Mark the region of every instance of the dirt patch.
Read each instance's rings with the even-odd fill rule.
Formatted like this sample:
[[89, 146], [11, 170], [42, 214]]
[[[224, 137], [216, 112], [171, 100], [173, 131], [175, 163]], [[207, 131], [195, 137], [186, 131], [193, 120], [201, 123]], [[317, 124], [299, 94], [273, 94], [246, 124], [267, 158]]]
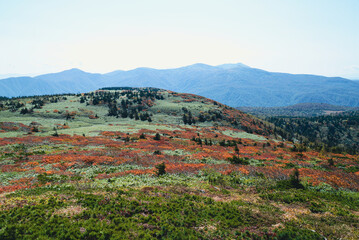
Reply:
[[289, 205], [287, 206], [282, 204], [274, 203], [272, 205], [278, 208], [282, 211], [285, 212], [282, 216], [283, 219], [286, 220], [298, 220], [297, 216], [300, 215], [306, 214], [310, 214], [311, 213], [310, 210], [301, 206], [295, 205]]
[[53, 215], [65, 216], [66, 217], [71, 217], [75, 215], [77, 215], [81, 213], [87, 209], [83, 207], [78, 205], [70, 205], [72, 206], [67, 206], [69, 207], [59, 209], [54, 212]]
[[199, 230], [214, 231], [218, 230], [217, 229], [217, 226], [215, 225], [207, 225], [205, 226], [200, 226], [195, 229]]

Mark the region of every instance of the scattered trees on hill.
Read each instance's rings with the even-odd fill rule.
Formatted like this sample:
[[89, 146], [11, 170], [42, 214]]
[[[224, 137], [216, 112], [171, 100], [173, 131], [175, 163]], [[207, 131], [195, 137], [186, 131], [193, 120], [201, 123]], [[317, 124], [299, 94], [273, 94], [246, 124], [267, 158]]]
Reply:
[[[127, 118], [144, 121], [152, 122], [151, 114], [147, 112], [147, 109], [153, 105], [155, 100], [163, 100], [164, 98], [157, 90], [153, 91], [149, 89], [141, 90], [137, 89], [136, 91], [126, 90], [119, 92], [115, 92], [99, 91], [95, 92], [87, 93], [80, 99], [80, 103], [84, 103], [88, 100], [87, 104], [89, 103], [93, 105], [106, 104], [109, 109], [107, 115], [116, 117]], [[113, 88], [116, 89], [124, 89], [120, 88]]]
[[[313, 117], [304, 118], [286, 117], [267, 117], [266, 120], [276, 125], [276, 127], [274, 131], [284, 139], [289, 141], [298, 142], [305, 147], [311, 148], [319, 151], [322, 150], [328, 152], [341, 153], [346, 152], [352, 154], [358, 153], [359, 145], [359, 111], [355, 111], [353, 112], [347, 112], [342, 114]], [[296, 149], [299, 146], [295, 146]]]

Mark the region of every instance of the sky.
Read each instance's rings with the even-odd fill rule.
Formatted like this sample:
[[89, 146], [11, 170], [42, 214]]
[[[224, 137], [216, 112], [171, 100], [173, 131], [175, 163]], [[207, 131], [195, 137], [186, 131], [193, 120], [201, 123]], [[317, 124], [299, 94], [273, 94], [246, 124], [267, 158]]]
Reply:
[[60, 0], [0, 0], [0, 76], [13, 75], [36, 75], [76, 68], [89, 72], [105, 73], [120, 69], [127, 70], [139, 67], [150, 67], [159, 69], [180, 67], [196, 63], [215, 65], [227, 63], [242, 63], [253, 67], [276, 72], [315, 74], [329, 76], [339, 76], [359, 80], [359, 0], [351, 0], [191, 0]]

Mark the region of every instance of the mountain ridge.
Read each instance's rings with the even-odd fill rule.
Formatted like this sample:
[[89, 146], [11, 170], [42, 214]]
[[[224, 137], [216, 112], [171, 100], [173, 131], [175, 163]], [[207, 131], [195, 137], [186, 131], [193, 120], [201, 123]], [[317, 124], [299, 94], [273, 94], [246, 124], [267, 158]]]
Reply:
[[234, 64], [225, 64], [214, 66], [201, 63], [191, 65], [178, 68], [167, 69], [139, 68], [126, 71], [118, 70], [103, 74], [97, 73], [89, 73], [75, 68], [56, 73], [51, 73], [27, 78], [25, 84], [20, 84], [25, 81], [24, 77], [16, 78], [9, 78], [0, 80], [0, 96], [12, 97], [47, 94], [76, 93], [92, 91], [100, 88], [117, 86], [140, 87], [153, 87], [167, 89], [179, 92], [185, 92], [204, 96], [234, 107], [242, 106], [261, 107], [277, 107], [309, 102], [349, 106], [355, 107], [359, 105], [359, 82], [339, 77], [329, 77], [307, 74], [293, 74], [272, 72], [250, 67], [240, 63]]

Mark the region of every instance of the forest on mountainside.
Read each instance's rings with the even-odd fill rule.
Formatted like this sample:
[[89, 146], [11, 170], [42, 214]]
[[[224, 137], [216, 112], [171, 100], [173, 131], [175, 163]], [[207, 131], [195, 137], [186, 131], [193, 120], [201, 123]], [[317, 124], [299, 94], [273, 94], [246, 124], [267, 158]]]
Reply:
[[358, 153], [359, 147], [359, 111], [352, 111], [339, 114], [326, 115], [314, 117], [282, 117], [278, 116], [272, 117], [266, 117], [265, 120], [274, 124], [275, 126], [284, 130], [283, 135], [287, 140], [294, 141], [296, 140], [305, 145], [305, 146], [312, 145], [325, 151], [337, 152], [338, 153], [345, 152], [353, 154]]
[[273, 117], [277, 116], [296, 117], [314, 117], [324, 115], [328, 115], [340, 113], [349, 111], [353, 111], [358, 110], [358, 108], [345, 106], [340, 106], [322, 103], [301, 103], [297, 104], [283, 107], [237, 107], [237, 109], [250, 114], [261, 117]]

